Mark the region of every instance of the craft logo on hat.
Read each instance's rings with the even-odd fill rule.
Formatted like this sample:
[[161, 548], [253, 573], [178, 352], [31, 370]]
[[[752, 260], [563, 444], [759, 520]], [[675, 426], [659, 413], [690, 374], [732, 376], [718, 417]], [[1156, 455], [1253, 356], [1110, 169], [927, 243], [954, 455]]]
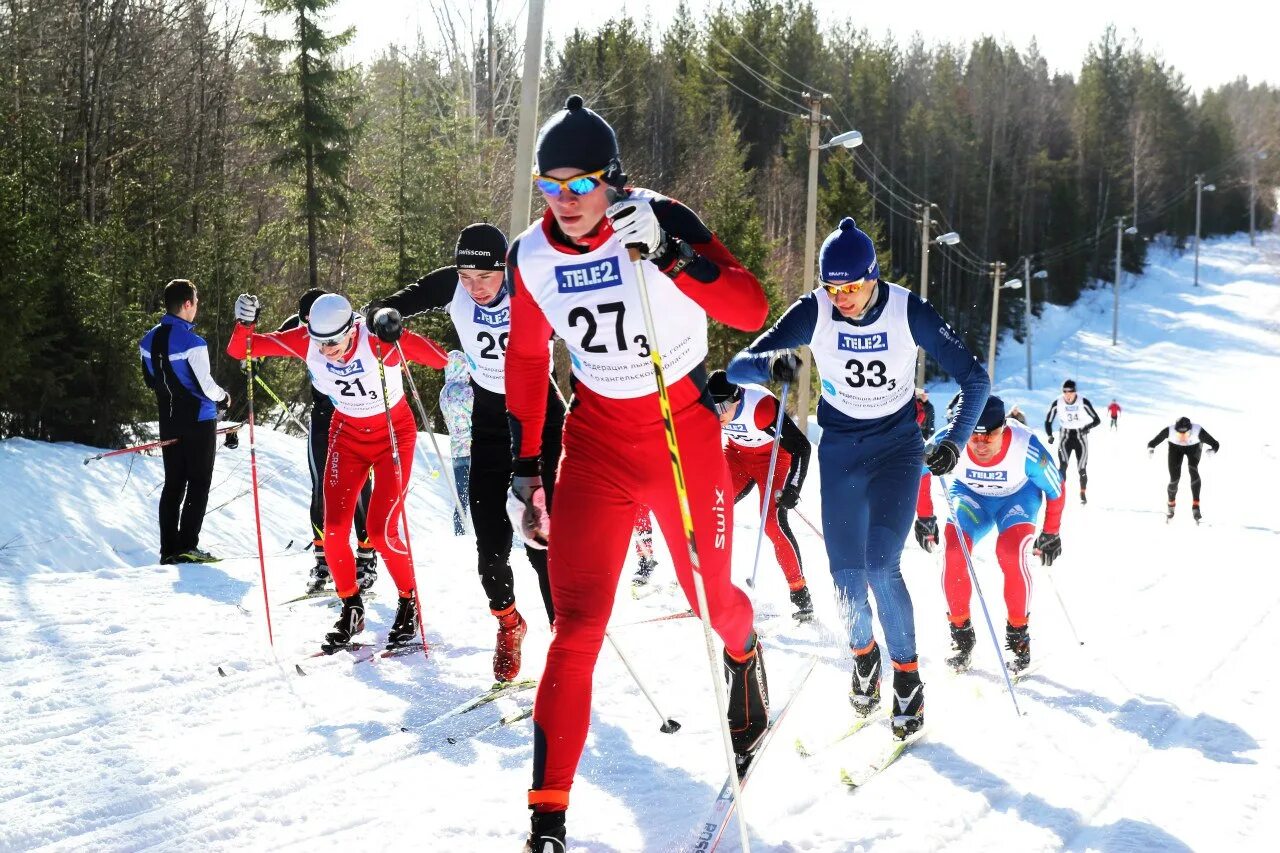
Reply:
[[488, 311], [476, 304], [473, 316], [473, 320], [476, 324], [493, 328], [510, 326], [510, 305], [505, 306], [495, 311]]
[[840, 333], [838, 337], [838, 349], [843, 351], [860, 352], [874, 352], [887, 351], [888, 347], [887, 333], [877, 333], [858, 335]]
[[558, 291], [562, 293], [582, 292], [618, 286], [622, 284], [619, 261], [617, 257], [609, 257], [598, 261], [555, 267]]

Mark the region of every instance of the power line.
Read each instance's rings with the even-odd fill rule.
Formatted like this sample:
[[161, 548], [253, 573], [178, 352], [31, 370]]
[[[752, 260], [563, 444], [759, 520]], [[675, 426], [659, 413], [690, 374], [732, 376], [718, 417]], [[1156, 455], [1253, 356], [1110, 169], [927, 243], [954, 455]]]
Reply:
[[[725, 46], [713, 37], [708, 35], [709, 41], [761, 83], [770, 88], [773, 92], [784, 100], [800, 109], [807, 109], [806, 106], [790, 99], [788, 93], [790, 89], [785, 91], [772, 81], [739, 58]], [[803, 96], [808, 93], [799, 93]]]
[[695, 58], [709, 71], [720, 80], [746, 97], [766, 107], [788, 116], [806, 118], [807, 115], [794, 113], [790, 110], [776, 106], [743, 89], [722, 75], [694, 51], [687, 54]]

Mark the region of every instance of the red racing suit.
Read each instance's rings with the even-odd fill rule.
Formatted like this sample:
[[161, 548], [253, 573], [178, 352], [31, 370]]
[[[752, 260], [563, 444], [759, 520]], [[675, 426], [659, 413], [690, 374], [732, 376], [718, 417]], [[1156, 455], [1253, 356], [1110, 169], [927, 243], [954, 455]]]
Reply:
[[[684, 534], [649, 349], [660, 344], [710, 617], [729, 654], [747, 661], [754, 653], [753, 614], [749, 598], [729, 580], [734, 495], [721, 447], [719, 420], [705, 386], [706, 316], [741, 330], [759, 329], [769, 309], [761, 285], [686, 206], [644, 190], [632, 192], [648, 194], [671, 245], [680, 240], [694, 250], [693, 259], [673, 257], [633, 264], [606, 219], [584, 243], [573, 244], [558, 230], [550, 210], [513, 242], [508, 257], [508, 279], [513, 295], [506, 373], [507, 404], [512, 420], [517, 474], [527, 473], [540, 448], [549, 357], [547, 342], [554, 331], [568, 343], [574, 370], [574, 398], [567, 418], [549, 535], [549, 576], [556, 613], [555, 629], [535, 704], [534, 772], [529, 804], [548, 811], [564, 809], [588, 731], [593, 675], [639, 505], [648, 504], [669, 543], [683, 542]], [[638, 298], [635, 267], [642, 267], [660, 341], [650, 343]], [[695, 610], [696, 602], [687, 548], [672, 544], [676, 577]]]

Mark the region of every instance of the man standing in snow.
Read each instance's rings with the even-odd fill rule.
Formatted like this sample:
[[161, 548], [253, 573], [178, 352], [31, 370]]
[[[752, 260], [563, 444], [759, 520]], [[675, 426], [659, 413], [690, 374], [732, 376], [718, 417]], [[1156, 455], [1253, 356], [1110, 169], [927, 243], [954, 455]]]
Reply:
[[[1013, 658], [1007, 663], [1011, 672], [1020, 672], [1030, 664], [1029, 607], [1032, 581], [1027, 559], [1042, 501], [1046, 507], [1044, 522], [1032, 548], [1044, 565], [1051, 565], [1061, 552], [1060, 523], [1065, 501], [1061, 477], [1051, 460], [1050, 452], [1026, 426], [1006, 416], [1003, 400], [993, 395], [987, 401], [947, 491], [953, 520], [946, 528], [945, 565], [943, 579], [954, 656], [946, 660], [955, 671], [967, 670], [976, 638], [970, 618], [971, 581], [959, 537], [963, 535], [968, 550], [994, 527], [997, 532], [996, 556], [1004, 576], [1004, 596], [1007, 610], [1006, 641]], [[920, 520], [934, 515], [928, 488], [922, 489], [916, 506]]]
[[[761, 327], [769, 309], [762, 287], [688, 207], [650, 190], [626, 186], [614, 130], [576, 94], [541, 127], [536, 148], [536, 183], [549, 209], [513, 242], [507, 260], [512, 309], [505, 385], [515, 454], [513, 492], [525, 507], [521, 525], [527, 537], [547, 542], [556, 624], [535, 704], [533, 785], [527, 796], [532, 813], [529, 850], [564, 850], [570, 789], [589, 729], [592, 679], [639, 505], [649, 505], [669, 543], [685, 537], [650, 348], [660, 347], [710, 621], [724, 643], [724, 669], [729, 681], [728, 721], [735, 753], [746, 758], [767, 730], [768, 704], [763, 658], [749, 598], [731, 583], [732, 506], [728, 473], [720, 447], [720, 425], [706, 387], [707, 316], [744, 331]], [[553, 332], [568, 344], [575, 383], [574, 403], [564, 422], [564, 453], [556, 480], [556, 503], [548, 518], [543, 450], [548, 403], [545, 387]], [[688, 600], [697, 608], [690, 558], [685, 548], [672, 548], [675, 573]], [[642, 274], [659, 340], [651, 342], [638, 289]]]
[[1074, 379], [1066, 379], [1062, 387], [1062, 394], [1052, 402], [1045, 416], [1044, 428], [1050, 444], [1054, 443], [1052, 424], [1056, 417], [1059, 421], [1058, 448], [1059, 471], [1064, 482], [1071, 453], [1076, 453], [1081, 504], [1086, 504], [1088, 448], [1088, 433], [1102, 421], [1087, 398], [1079, 397]]
[[[733, 382], [796, 381], [800, 362], [792, 349], [810, 345], [822, 381], [817, 418], [824, 431], [818, 448], [825, 544], [854, 659], [850, 699], [857, 713], [868, 716], [880, 703], [881, 650], [874, 637], [869, 588], [874, 594], [893, 670], [892, 726], [896, 735], [903, 738], [923, 726], [924, 692], [918, 669], [913, 604], [900, 570], [901, 551], [911, 526], [922, 456], [933, 473], [943, 475], [954, 467], [985, 402], [991, 384], [984, 369], [930, 304], [899, 285], [881, 281], [875, 247], [870, 237], [846, 217], [824, 242], [819, 255], [819, 288], [798, 299], [768, 331], [730, 361], [727, 373]], [[939, 431], [927, 451], [918, 424], [914, 377], [918, 345], [935, 358], [963, 389], [954, 420]]]
[[1118, 430], [1118, 417], [1122, 410], [1121, 407], [1114, 398], [1109, 405], [1108, 410], [1110, 418], [1110, 430]]
[[1219, 442], [1198, 424], [1192, 423], [1189, 417], [1182, 416], [1170, 427], [1166, 427], [1148, 443], [1148, 455], [1152, 455], [1156, 446], [1163, 441], [1168, 441], [1168, 465], [1170, 481], [1167, 488], [1168, 503], [1166, 521], [1174, 517], [1176, 497], [1181, 475], [1182, 461], [1186, 459], [1192, 496], [1192, 516], [1197, 523], [1201, 521], [1200, 498], [1201, 479], [1198, 468], [1202, 453], [1201, 444], [1208, 445], [1210, 454], [1216, 453], [1220, 447]]
[[173, 279], [163, 289], [166, 313], [159, 324], [147, 332], [140, 343], [144, 381], [154, 391], [158, 407], [160, 439], [177, 441], [162, 448], [165, 479], [159, 502], [160, 558], [161, 564], [215, 562], [217, 558], [198, 547], [213, 472], [218, 407], [228, 408], [231, 396], [212, 379], [207, 343], [193, 331], [199, 302], [197, 288], [189, 280]]

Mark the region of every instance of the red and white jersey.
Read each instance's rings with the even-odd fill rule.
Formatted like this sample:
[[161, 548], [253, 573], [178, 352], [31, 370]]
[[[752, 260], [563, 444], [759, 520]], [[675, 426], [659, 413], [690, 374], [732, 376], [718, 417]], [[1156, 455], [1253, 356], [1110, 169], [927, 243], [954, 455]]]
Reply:
[[967, 443], [963, 450], [961, 459], [953, 472], [954, 480], [979, 495], [997, 497], [1012, 495], [1028, 481], [1027, 468], [1028, 449], [1032, 433], [1029, 428], [1012, 419], [1005, 421], [1005, 428], [1009, 435], [1007, 448], [1001, 457], [993, 463], [984, 464], [976, 461], [969, 452]]
[[1200, 434], [1201, 430], [1200, 424], [1192, 424], [1191, 429], [1185, 433], [1180, 433], [1175, 429], [1176, 425], [1169, 425], [1168, 443], [1175, 446], [1191, 446], [1201, 444]]
[[357, 320], [355, 326], [357, 334], [354, 350], [347, 361], [331, 361], [321, 354], [315, 340], [308, 339], [305, 361], [315, 388], [330, 398], [339, 412], [350, 417], [366, 417], [384, 414], [386, 408], [394, 407], [403, 397], [401, 366], [398, 362], [384, 366], [388, 398], [384, 405], [377, 360], [370, 344], [370, 334], [361, 321]]
[[722, 433], [728, 442], [741, 448], [752, 449], [767, 447], [774, 441], [774, 436], [762, 428], [758, 423], [758, 408], [761, 402], [767, 399], [775, 401], [775, 406], [768, 407], [776, 417], [776, 398], [763, 386], [752, 384], [740, 385], [742, 393], [734, 418], [726, 424], [722, 424]]
[[821, 288], [816, 293], [818, 315], [810, 346], [821, 377], [822, 398], [843, 414], [856, 419], [874, 419], [894, 414], [914, 395], [917, 345], [908, 322], [908, 291], [898, 285], [882, 281], [877, 286], [889, 288], [888, 301], [874, 322], [864, 325], [855, 325], [836, 319], [839, 315], [829, 295]]
[[[550, 245], [540, 220], [518, 237], [520, 280], [553, 329], [568, 345], [574, 377], [592, 391], [609, 398], [630, 399], [656, 393], [657, 387], [650, 356], [653, 343], [648, 340], [636, 278], [636, 272], [625, 248], [614, 239], [605, 240], [597, 249], [581, 254], [567, 254]], [[666, 383], [671, 386], [704, 362], [708, 350], [706, 314], [698, 304], [682, 293], [667, 275], [649, 261], [641, 261], [652, 314], [661, 321], [661, 350]], [[636, 188], [633, 196], [656, 197], [650, 190]]]

